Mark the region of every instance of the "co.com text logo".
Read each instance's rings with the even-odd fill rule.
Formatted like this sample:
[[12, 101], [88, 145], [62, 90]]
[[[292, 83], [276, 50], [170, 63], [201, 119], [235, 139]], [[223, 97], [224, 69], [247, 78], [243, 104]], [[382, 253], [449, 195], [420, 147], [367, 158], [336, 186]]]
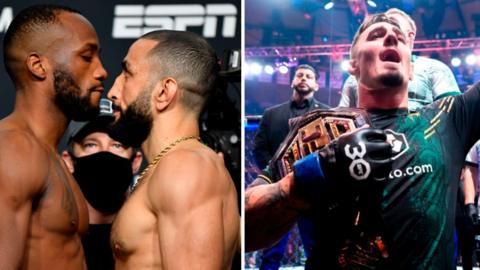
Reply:
[[222, 37], [230, 38], [235, 36], [237, 15], [237, 8], [232, 4], [172, 4], [170, 5], [115, 5], [114, 17], [112, 34], [113, 38], [137, 38], [146, 33], [151, 31], [160, 29], [179, 30], [187, 30], [188, 27], [203, 27], [203, 31], [202, 35], [206, 38], [214, 38], [217, 34], [217, 27], [219, 24], [219, 18], [223, 18], [221, 32]]
[[410, 167], [408, 167], [402, 170], [403, 169], [396, 169], [390, 172], [389, 174], [389, 178], [392, 179], [397, 178], [401, 178], [416, 175], [420, 175], [433, 172], [433, 166], [430, 164], [425, 164], [421, 165], [418, 165]]

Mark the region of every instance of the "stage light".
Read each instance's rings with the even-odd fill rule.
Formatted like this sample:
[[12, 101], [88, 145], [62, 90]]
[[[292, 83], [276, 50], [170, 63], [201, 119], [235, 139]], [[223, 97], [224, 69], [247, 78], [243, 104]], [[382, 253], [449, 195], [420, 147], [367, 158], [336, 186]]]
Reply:
[[374, 8], [378, 7], [377, 6], [377, 5], [374, 1], [370, 0], [368, 0], [367, 3], [368, 5]]
[[244, 75], [248, 75], [250, 72], [250, 65], [249, 63], [245, 63], [242, 68], [244, 73], [246, 74]]
[[343, 60], [341, 63], [341, 68], [344, 72], [348, 72], [348, 68], [350, 67], [349, 60]]
[[466, 63], [469, 65], [474, 65], [476, 63], [476, 59], [475, 55], [471, 54], [469, 54], [465, 59]]
[[281, 74], [285, 74], [288, 73], [289, 70], [287, 66], [283, 65], [278, 68], [278, 69]]
[[270, 65], [265, 65], [264, 67], [264, 71], [265, 73], [270, 75], [274, 73], [274, 68]]
[[255, 75], [259, 75], [262, 71], [262, 66], [258, 63], [252, 63], [250, 66], [251, 73]]
[[326, 10], [330, 10], [332, 7], [333, 9], [334, 3], [335, 2], [331, 1], [329, 2], [324, 5], [324, 9]]
[[453, 57], [451, 60], [451, 65], [454, 67], [459, 67], [461, 64], [461, 59], [457, 57]]

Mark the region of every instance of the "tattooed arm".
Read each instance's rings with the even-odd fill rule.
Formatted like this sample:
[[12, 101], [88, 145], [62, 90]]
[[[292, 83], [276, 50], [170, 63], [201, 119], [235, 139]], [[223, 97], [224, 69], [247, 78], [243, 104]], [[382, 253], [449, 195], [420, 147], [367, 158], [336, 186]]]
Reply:
[[271, 245], [281, 238], [295, 223], [301, 215], [310, 205], [295, 193], [294, 186], [293, 174], [291, 173], [276, 183], [270, 184], [264, 179], [258, 178], [248, 187], [245, 193], [245, 247], [246, 251], [251, 251], [267, 247]]

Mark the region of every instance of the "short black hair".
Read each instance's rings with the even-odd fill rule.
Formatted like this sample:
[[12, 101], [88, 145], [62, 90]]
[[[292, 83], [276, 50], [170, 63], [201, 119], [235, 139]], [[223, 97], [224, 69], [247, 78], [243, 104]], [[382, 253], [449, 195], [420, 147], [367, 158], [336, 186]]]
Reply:
[[206, 100], [214, 88], [220, 67], [214, 50], [206, 39], [197, 34], [188, 31], [158, 30], [143, 35], [140, 39], [148, 39], [158, 41], [158, 44], [150, 51], [148, 55], [152, 61], [150, 61], [151, 65], [150, 79], [156, 80], [160, 80], [165, 77], [170, 76], [176, 79], [181, 89], [185, 90], [182, 101], [187, 107], [200, 112]]
[[11, 64], [13, 59], [12, 49], [19, 46], [23, 42], [29, 40], [26, 40], [30, 34], [34, 33], [41, 29], [43, 29], [47, 26], [54, 24], [58, 22], [58, 13], [63, 12], [67, 12], [81, 14], [79, 11], [65, 6], [47, 4], [49, 5], [34, 5], [20, 11], [11, 22], [7, 31], [5, 34], [3, 42], [4, 62], [6, 70], [11, 78], [14, 79], [15, 73]]
[[112, 128], [112, 124], [115, 119], [109, 116], [99, 116], [94, 119], [90, 121], [86, 122], [80, 122], [72, 121], [69, 127], [68, 134], [68, 140], [70, 141], [80, 142], [86, 137], [92, 133], [96, 132], [100, 132], [108, 134], [111, 138]]
[[296, 74], [296, 72], [300, 69], [307, 69], [313, 72], [316, 80], [317, 78], [317, 76], [315, 68], [313, 66], [306, 64], [300, 64], [302, 65], [298, 65], [295, 70], [294, 74]]

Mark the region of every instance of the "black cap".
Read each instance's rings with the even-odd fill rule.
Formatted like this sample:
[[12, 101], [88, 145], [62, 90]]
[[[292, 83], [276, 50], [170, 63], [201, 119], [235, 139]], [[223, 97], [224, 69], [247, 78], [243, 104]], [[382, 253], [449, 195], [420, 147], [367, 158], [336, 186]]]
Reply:
[[109, 134], [111, 137], [111, 125], [114, 121], [115, 117], [113, 113], [112, 103], [110, 100], [101, 98], [100, 103], [100, 112], [97, 117], [90, 121], [81, 122], [75, 121], [71, 121], [67, 131], [67, 138], [68, 142], [74, 141], [79, 142], [84, 138], [90, 134], [94, 132], [103, 132]]

